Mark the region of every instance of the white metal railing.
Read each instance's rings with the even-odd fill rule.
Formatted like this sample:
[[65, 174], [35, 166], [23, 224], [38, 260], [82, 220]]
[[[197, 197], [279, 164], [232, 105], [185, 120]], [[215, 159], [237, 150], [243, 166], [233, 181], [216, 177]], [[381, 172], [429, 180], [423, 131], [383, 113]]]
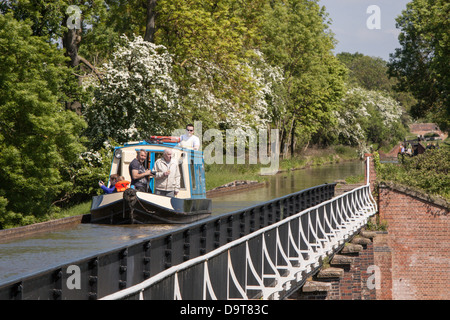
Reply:
[[[172, 290], [173, 294], [170, 298], [177, 299], [250, 299], [256, 296], [265, 299], [279, 299], [279, 292], [290, 289], [292, 284], [304, 280], [304, 276], [319, 266], [320, 260], [334, 251], [363, 226], [367, 223], [368, 218], [377, 212], [377, 207], [370, 191], [370, 184], [362, 186], [270, 225], [220, 247], [206, 254], [172, 267], [136, 285], [101, 298], [111, 300], [134, 298], [144, 299], [152, 287], [170, 278], [165, 287], [165, 291]], [[201, 281], [201, 289], [192, 296], [192, 289], [187, 297], [183, 297], [179, 279], [187, 280], [183, 273], [196, 268], [195, 282]], [[218, 259], [222, 263], [226, 263], [226, 269], [223, 265], [219, 270], [226, 270], [226, 281], [215, 280]], [[240, 250], [240, 254], [233, 253], [233, 250]], [[239, 274], [234, 270], [238, 265]], [[271, 250], [267, 247], [270, 240]], [[173, 286], [169, 290], [166, 286]]]

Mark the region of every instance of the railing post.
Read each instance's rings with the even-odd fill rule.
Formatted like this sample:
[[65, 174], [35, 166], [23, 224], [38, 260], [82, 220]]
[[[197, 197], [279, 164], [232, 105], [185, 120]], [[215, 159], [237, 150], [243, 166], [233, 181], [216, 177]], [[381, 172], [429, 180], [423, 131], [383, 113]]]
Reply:
[[173, 237], [172, 235], [168, 235], [165, 240], [166, 244], [166, 248], [164, 253], [165, 257], [165, 268], [170, 268], [172, 265], [172, 241]]
[[190, 229], [188, 229], [184, 232], [183, 236], [184, 241], [183, 248], [183, 261], [186, 261], [190, 259], [190, 233], [191, 233]]
[[247, 213], [248, 212], [244, 211], [239, 215], [239, 236], [241, 237], [245, 235], [246, 233], [246, 219]]
[[256, 230], [255, 223], [256, 225], [255, 218], [255, 210], [253, 207], [250, 211], [250, 233], [255, 231]]
[[119, 259], [119, 289], [123, 289], [127, 287], [127, 262], [128, 252], [128, 248], [122, 250], [119, 254], [120, 258]]
[[98, 267], [99, 261], [97, 257], [88, 262], [89, 276], [89, 287], [88, 298], [91, 300], [96, 300], [98, 297]]
[[12, 300], [22, 300], [23, 298], [23, 283], [22, 281], [20, 282], [15, 284], [11, 287], [10, 292], [11, 296], [10, 296]]
[[281, 203], [279, 200], [274, 203], [275, 207], [275, 222], [277, 222], [281, 220]]
[[148, 241], [143, 244], [144, 254], [143, 262], [144, 264], [143, 271], [143, 275], [144, 279], [146, 279], [150, 277], [151, 273], [150, 265], [151, 259], [151, 241]]
[[233, 229], [234, 231], [233, 224], [233, 215], [230, 215], [227, 220], [228, 220], [227, 223], [227, 242], [229, 242], [233, 241]]

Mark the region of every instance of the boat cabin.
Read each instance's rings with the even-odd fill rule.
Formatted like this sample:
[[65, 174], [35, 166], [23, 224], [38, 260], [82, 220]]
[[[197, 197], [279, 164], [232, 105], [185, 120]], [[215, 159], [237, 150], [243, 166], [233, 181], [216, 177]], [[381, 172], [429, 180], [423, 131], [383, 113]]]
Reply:
[[[128, 142], [123, 146], [115, 148], [110, 173], [125, 177], [125, 180], [131, 181], [131, 177], [129, 171], [129, 166], [132, 160], [136, 158], [138, 151], [142, 149], [148, 152], [144, 165], [146, 169], [153, 170], [155, 162], [158, 158], [162, 157], [164, 150], [168, 148], [172, 149], [172, 161], [178, 162], [180, 176], [180, 190], [177, 197], [182, 199], [191, 198], [206, 198], [206, 192], [205, 173], [203, 156], [203, 152], [180, 147], [176, 137], [152, 137], [151, 139], [137, 142]], [[154, 178], [150, 178], [148, 189], [148, 193], [155, 193], [155, 183]]]
[[172, 161], [178, 163], [180, 174], [180, 189], [177, 197], [169, 197], [155, 194], [155, 183], [154, 178], [150, 179], [146, 192], [141, 192], [131, 188], [109, 194], [104, 194], [93, 197], [91, 208], [91, 222], [104, 224], [167, 223], [191, 223], [207, 217], [212, 213], [212, 200], [206, 198], [205, 171], [202, 152], [178, 146], [176, 138], [172, 137], [153, 137], [147, 141], [131, 142], [127, 143], [123, 146], [115, 148], [111, 166], [110, 175], [117, 174], [130, 181], [129, 165], [137, 156], [137, 152], [143, 149], [148, 152], [144, 164], [145, 168], [153, 171], [156, 160], [163, 155], [164, 150], [170, 148], [172, 152]]

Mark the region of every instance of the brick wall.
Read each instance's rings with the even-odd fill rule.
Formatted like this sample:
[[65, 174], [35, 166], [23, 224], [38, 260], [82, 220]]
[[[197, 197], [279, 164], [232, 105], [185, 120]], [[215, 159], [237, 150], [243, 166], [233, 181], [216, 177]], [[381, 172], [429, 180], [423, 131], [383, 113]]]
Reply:
[[[446, 300], [450, 299], [450, 224], [449, 210], [450, 204], [445, 200], [428, 195], [409, 188], [391, 183], [379, 183], [378, 201], [379, 217], [382, 222], [387, 222], [387, 231], [377, 231], [375, 236], [371, 238], [371, 242], [364, 245], [360, 251], [352, 253], [340, 252], [336, 257], [343, 255], [352, 256], [351, 263], [343, 265], [335, 264], [331, 260], [331, 267], [322, 270], [293, 295], [292, 299], [307, 300], [313, 299], [332, 300], [354, 299], [371, 300]], [[379, 286], [373, 290], [367, 286], [367, 280], [372, 275], [366, 272], [369, 266], [375, 267], [379, 275]], [[369, 166], [371, 189], [375, 186], [376, 177], [372, 155], [367, 155], [371, 160]], [[341, 272], [336, 271], [340, 268]]]
[[375, 250], [375, 263], [381, 268], [384, 281], [381, 290], [377, 291], [377, 299], [450, 299], [449, 287], [450, 283], [450, 220], [448, 203], [439, 199], [434, 199], [429, 196], [402, 186], [391, 184], [384, 184], [379, 187], [379, 214], [381, 219], [388, 223], [388, 233], [382, 243], [378, 243]]
[[380, 276], [380, 283], [379, 288], [376, 288], [376, 300], [392, 300], [392, 260], [391, 249], [389, 246], [389, 235], [387, 231], [379, 231], [374, 239], [373, 243], [374, 259], [374, 265], [379, 266]]
[[372, 274], [367, 272], [370, 266], [374, 265], [374, 256], [372, 239], [374, 235], [373, 233], [362, 233], [356, 237], [339, 252], [334, 257], [330, 262], [330, 265], [320, 270], [320, 272], [306, 282], [304, 286], [289, 298], [297, 300], [373, 300], [377, 297], [375, 288], [371, 288], [367, 285], [368, 279]]

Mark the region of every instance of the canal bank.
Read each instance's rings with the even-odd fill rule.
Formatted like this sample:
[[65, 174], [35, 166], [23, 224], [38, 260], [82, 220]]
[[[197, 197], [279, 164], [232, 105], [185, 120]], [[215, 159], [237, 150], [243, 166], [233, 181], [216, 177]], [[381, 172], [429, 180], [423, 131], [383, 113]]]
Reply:
[[[294, 171], [319, 167], [324, 165], [341, 164], [345, 162], [355, 162], [360, 160], [356, 149], [348, 146], [332, 146], [325, 148], [309, 148], [301, 153], [285, 159], [280, 158], [278, 165], [277, 174], [282, 174]], [[238, 164], [236, 158], [233, 163], [229, 164], [224, 160], [222, 164], [215, 163], [211, 164], [205, 164], [206, 184], [206, 189], [211, 190], [225, 185], [234, 181], [256, 181], [260, 183], [270, 183], [272, 175], [261, 175], [261, 169], [268, 167], [259, 163], [250, 165], [249, 160], [242, 164]]]

